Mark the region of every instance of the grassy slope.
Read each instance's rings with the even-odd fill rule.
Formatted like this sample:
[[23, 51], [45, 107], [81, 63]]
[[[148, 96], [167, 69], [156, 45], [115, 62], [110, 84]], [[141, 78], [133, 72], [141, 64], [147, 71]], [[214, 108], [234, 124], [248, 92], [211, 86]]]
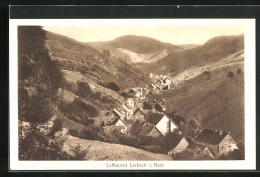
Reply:
[[133, 68], [129, 65], [122, 61], [118, 59], [113, 57], [109, 58], [105, 58], [102, 54], [93, 48], [88, 45], [74, 40], [51, 32], [46, 32], [46, 38], [47, 36], [46, 45], [52, 58], [58, 61], [61, 65], [62, 69], [69, 70], [74, 72], [83, 70], [92, 77], [100, 82], [114, 82], [118, 84], [123, 89], [127, 87], [139, 85], [144, 85], [147, 78], [139, 71]]
[[[240, 74], [236, 74], [238, 68], [241, 68], [243, 71], [243, 62], [238, 62], [232, 63], [211, 71], [210, 78], [203, 74], [184, 82], [184, 83], [164, 93], [164, 96], [166, 100], [166, 106], [168, 110], [175, 111], [180, 115], [184, 117], [189, 117], [193, 116], [197, 118], [201, 117], [201, 122], [202, 126], [212, 129], [217, 129], [229, 132], [239, 141], [242, 142], [244, 141], [244, 82], [244, 76]], [[234, 78], [227, 77], [227, 73], [231, 70], [234, 74]]]
[[[46, 35], [45, 45], [52, 59], [58, 62], [61, 67], [66, 83], [66, 87], [63, 93], [63, 97], [60, 101], [60, 109], [65, 106], [72, 103], [74, 99], [78, 96], [86, 105], [90, 106], [99, 112], [107, 109], [109, 110], [122, 102], [124, 98], [119, 93], [99, 85], [98, 83], [104, 83], [113, 82], [117, 84], [121, 90], [123, 90], [128, 87], [132, 87], [145, 85], [148, 79], [144, 74], [122, 61], [114, 57], [107, 58], [101, 53], [88, 45], [58, 34], [45, 31]], [[92, 95], [93, 96], [81, 97], [78, 92], [78, 81], [88, 83], [91, 89]], [[80, 124], [83, 124], [85, 120], [83, 115], [91, 115], [89, 111], [81, 112], [65, 113], [63, 114], [72, 120], [74, 120], [72, 116], [76, 117]], [[100, 98], [96, 98], [92, 97], [97, 93], [100, 94]]]
[[69, 136], [67, 141], [65, 143], [65, 147], [64, 145], [65, 150], [70, 148], [70, 146], [75, 146], [79, 143], [81, 145], [82, 149], [89, 149], [89, 150], [86, 156], [86, 160], [105, 160], [109, 161], [116, 160], [123, 160], [121, 161], [130, 160], [171, 160], [171, 157], [163, 154], [158, 154], [139, 149], [132, 147], [118, 144], [104, 143], [105, 142], [86, 140], [82, 139], [70, 136]]
[[191, 67], [203, 65], [213, 63], [219, 60], [243, 49], [244, 47], [244, 37], [245, 36], [241, 35], [236, 36], [228, 36], [216, 37], [211, 39], [203, 45], [190, 49], [171, 54], [164, 58], [156, 62], [150, 64], [140, 65], [136, 67], [146, 73], [150, 73], [151, 71], [155, 73], [162, 73], [164, 74], [170, 72], [174, 72], [178, 73], [187, 69]]

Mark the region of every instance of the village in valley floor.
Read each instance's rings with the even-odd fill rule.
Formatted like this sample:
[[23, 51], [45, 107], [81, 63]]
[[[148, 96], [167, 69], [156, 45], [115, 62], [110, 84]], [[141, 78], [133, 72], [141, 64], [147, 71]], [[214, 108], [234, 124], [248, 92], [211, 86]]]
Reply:
[[75, 160], [110, 161], [157, 161], [148, 163], [131, 162], [123, 163], [109, 162], [105, 163], [108, 168], [129, 167], [135, 168], [144, 167], [162, 168], [163, 164], [159, 160], [244, 160], [244, 34], [213, 37], [203, 44], [195, 44], [175, 45], [144, 36], [125, 35], [110, 41], [92, 42], [80, 42], [63, 35], [48, 31], [45, 27], [35, 26], [18, 26], [18, 80], [19, 100], [19, 160]]

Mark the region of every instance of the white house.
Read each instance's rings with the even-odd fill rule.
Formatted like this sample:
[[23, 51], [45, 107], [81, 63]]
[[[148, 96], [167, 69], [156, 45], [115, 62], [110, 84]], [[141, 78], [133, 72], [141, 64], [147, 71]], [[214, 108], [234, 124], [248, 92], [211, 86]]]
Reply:
[[167, 133], [173, 132], [178, 129], [178, 127], [170, 118], [163, 114], [159, 114], [156, 113], [152, 114], [151, 114], [148, 120], [151, 124], [155, 125], [155, 126], [160, 132], [163, 136], [166, 136]]

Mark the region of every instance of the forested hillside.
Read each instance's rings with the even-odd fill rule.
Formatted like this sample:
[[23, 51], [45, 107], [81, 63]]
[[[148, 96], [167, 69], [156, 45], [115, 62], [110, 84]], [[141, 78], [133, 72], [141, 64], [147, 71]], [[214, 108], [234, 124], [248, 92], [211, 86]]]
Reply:
[[174, 53], [172, 53], [165, 57], [153, 63], [147, 64], [139, 64], [135, 66], [146, 73], [153, 71], [153, 73], [159, 73], [165, 74], [170, 72], [176, 74], [181, 72], [192, 67], [197, 67], [216, 62], [221, 59], [237, 52], [244, 49], [244, 35], [240, 35], [236, 36], [224, 36], [212, 38], [203, 45], [199, 46], [189, 49]]

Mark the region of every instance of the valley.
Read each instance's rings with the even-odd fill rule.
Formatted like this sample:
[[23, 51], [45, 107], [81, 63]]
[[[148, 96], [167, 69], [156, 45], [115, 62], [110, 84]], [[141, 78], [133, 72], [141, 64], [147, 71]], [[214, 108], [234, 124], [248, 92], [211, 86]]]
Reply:
[[[216, 37], [201, 45], [192, 44], [182, 45], [177, 45], [161, 42], [155, 39], [142, 36], [127, 35], [108, 41], [85, 43], [74, 40], [67, 37], [37, 28], [24, 27], [21, 31], [23, 38], [19, 39], [31, 50], [20, 50], [19, 58], [28, 58], [28, 62], [21, 66], [26, 67], [36, 63], [38, 70], [46, 72], [47, 81], [39, 82], [40, 74], [35, 76], [35, 71], [22, 73], [20, 77], [21, 88], [25, 100], [31, 101], [34, 95], [39, 96], [43, 94], [49, 96], [49, 107], [43, 109], [51, 117], [50, 122], [61, 121], [55, 130], [50, 129], [46, 130], [46, 137], [63, 139], [60, 151], [66, 154], [65, 158], [84, 158], [81, 160], [217, 160], [225, 158], [243, 159], [244, 131], [244, 35]], [[20, 120], [37, 129], [43, 122], [33, 124], [34, 120], [28, 119], [20, 112]], [[38, 48], [29, 45], [29, 41], [38, 39]], [[210, 136], [216, 137], [220, 141], [210, 142]], [[49, 60], [53, 64], [47, 65], [41, 64]], [[56, 73], [60, 73], [59, 77], [51, 79]], [[217, 146], [223, 148], [215, 150]], [[225, 142], [228, 137], [230, 142]], [[46, 56], [41, 58], [40, 54]], [[28, 112], [29, 108], [23, 111]]]

